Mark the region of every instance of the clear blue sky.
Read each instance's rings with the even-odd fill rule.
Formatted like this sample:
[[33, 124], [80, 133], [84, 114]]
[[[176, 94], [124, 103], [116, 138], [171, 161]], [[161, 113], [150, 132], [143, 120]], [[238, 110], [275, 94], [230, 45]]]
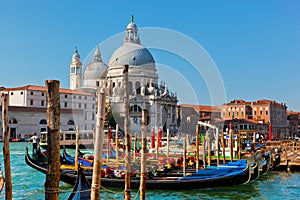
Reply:
[[[77, 1], [73, 0], [55, 1], [8, 1], [0, 0], [0, 65], [1, 73], [0, 86], [13, 87], [31, 84], [43, 86], [46, 79], [57, 79], [61, 81], [61, 87], [69, 88], [69, 64], [74, 50], [77, 46], [83, 59], [98, 44], [110, 37], [125, 30], [132, 14], [135, 16], [135, 21], [139, 28], [146, 27], [159, 27], [171, 29], [182, 33], [190, 37], [203, 46], [217, 66], [223, 79], [226, 92], [227, 101], [238, 98], [250, 101], [261, 99], [269, 99], [286, 103], [289, 110], [300, 111], [300, 91], [299, 87], [300, 67], [300, 1], [254, 0], [242, 1], [238, 0], [226, 1], [160, 1]], [[190, 83], [196, 91], [198, 100], [184, 93], [185, 82], [181, 84], [166, 72], [165, 68], [158, 68], [161, 78], [165, 80], [173, 91], [177, 91], [180, 103], [210, 104], [209, 95], [203, 79], [191, 79]], [[184, 67], [190, 63], [166, 53], [155, 50], [152, 53], [157, 63], [176, 68]], [[103, 56], [105, 62], [108, 63], [109, 56]], [[103, 55], [108, 54], [105, 49], [101, 49]], [[143, 44], [143, 35], [141, 39]]]

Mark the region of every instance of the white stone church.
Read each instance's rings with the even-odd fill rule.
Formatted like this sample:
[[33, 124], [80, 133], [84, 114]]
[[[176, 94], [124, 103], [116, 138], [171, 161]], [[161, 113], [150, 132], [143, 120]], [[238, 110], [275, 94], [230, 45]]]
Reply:
[[[132, 134], [141, 132], [141, 123], [142, 109], [147, 109], [149, 114], [148, 119], [149, 122], [148, 131], [155, 127], [156, 133], [160, 127], [165, 133], [168, 128], [171, 133], [176, 133], [178, 129], [177, 122], [177, 95], [169, 90], [166, 84], [162, 82], [158, 83], [159, 76], [156, 68], [155, 61], [148, 49], [142, 46], [138, 33], [138, 29], [132, 18], [127, 27], [123, 45], [116, 50], [112, 55], [107, 66], [102, 60], [100, 51], [98, 45], [96, 48], [93, 61], [83, 68], [78, 50], [73, 54], [70, 66], [70, 89], [60, 89], [61, 107], [61, 130], [74, 130], [77, 125], [82, 129], [92, 129], [95, 124], [96, 109], [95, 106], [95, 89], [106, 85], [110, 85], [110, 91], [107, 95], [107, 102], [111, 103], [112, 112], [116, 121], [122, 125], [122, 120], [118, 121], [119, 117], [124, 117], [123, 65], [129, 65], [129, 69], [128, 73], [129, 79], [130, 123], [130, 130]], [[10, 99], [9, 118], [10, 122], [9, 124], [11, 136], [13, 138], [29, 133], [40, 132], [46, 129], [47, 123], [45, 88], [44, 86], [33, 86], [29, 85], [15, 88], [2, 88], [1, 93], [8, 93]]]

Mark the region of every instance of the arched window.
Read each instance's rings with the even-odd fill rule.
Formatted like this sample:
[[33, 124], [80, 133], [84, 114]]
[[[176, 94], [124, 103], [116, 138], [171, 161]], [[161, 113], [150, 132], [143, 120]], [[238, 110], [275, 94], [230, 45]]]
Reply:
[[130, 107], [130, 112], [142, 112], [142, 111], [141, 107], [137, 105], [134, 105]]
[[141, 93], [140, 82], [136, 82], [135, 86], [136, 92], [136, 94], [140, 94]]
[[74, 125], [75, 124], [73, 120], [69, 120], [67, 123], [67, 125]]
[[15, 118], [11, 118], [9, 121], [9, 124], [17, 124], [17, 120]]
[[129, 81], [129, 94], [131, 95], [133, 92], [133, 85], [131, 81]]
[[41, 119], [43, 120], [40, 120], [39, 124], [47, 124], [47, 121], [45, 119]]

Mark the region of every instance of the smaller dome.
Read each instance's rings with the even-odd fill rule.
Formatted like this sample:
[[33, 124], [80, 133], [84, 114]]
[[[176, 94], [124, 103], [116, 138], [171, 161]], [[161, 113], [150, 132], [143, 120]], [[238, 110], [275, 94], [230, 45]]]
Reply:
[[90, 63], [86, 66], [84, 73], [84, 81], [93, 80], [99, 80], [105, 78], [106, 78], [107, 70], [107, 65], [102, 62], [94, 62], [94, 61]]
[[101, 55], [99, 48], [97, 45], [94, 54], [94, 60], [86, 66], [84, 73], [84, 85], [86, 86], [90, 84], [90, 82], [98, 81], [101, 79], [102, 79], [106, 78], [107, 72], [107, 65], [102, 62]]

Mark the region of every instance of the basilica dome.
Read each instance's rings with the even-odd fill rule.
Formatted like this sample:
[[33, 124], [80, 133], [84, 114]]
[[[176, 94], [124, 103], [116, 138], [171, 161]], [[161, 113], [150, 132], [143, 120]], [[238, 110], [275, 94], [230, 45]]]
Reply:
[[118, 66], [122, 66], [126, 64], [133, 66], [141, 66], [146, 67], [155, 68], [155, 62], [153, 57], [147, 48], [146, 48], [139, 44], [128, 42], [127, 44], [126, 42], [114, 52], [109, 62], [109, 66], [112, 67]]
[[143, 47], [140, 43], [140, 38], [139, 38], [137, 25], [134, 22], [132, 16], [131, 22], [127, 25], [126, 30], [124, 41], [124, 44], [115, 51], [111, 57], [109, 63], [109, 67], [111, 68], [118, 67], [122, 66], [126, 64], [132, 66], [141, 67], [145, 67], [150, 68], [155, 70], [155, 62], [153, 57], [147, 48]]

